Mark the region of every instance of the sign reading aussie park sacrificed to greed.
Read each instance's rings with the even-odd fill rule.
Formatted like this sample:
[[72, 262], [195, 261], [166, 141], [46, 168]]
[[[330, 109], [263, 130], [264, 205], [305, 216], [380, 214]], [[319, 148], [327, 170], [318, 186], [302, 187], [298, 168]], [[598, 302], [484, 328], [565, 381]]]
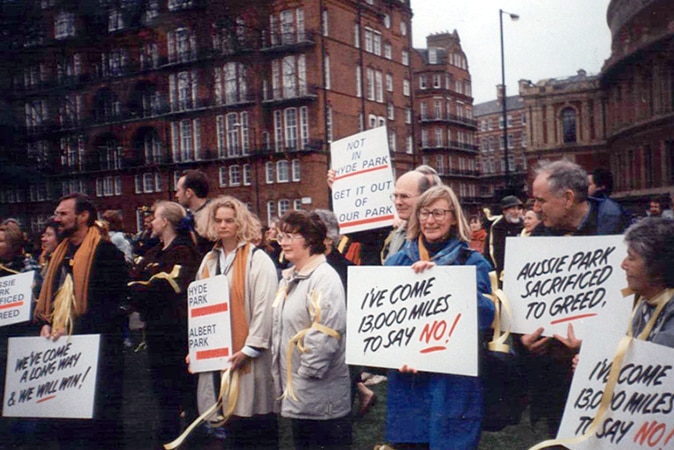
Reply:
[[600, 311], [607, 310], [607, 314], [602, 314], [602, 320], [623, 322], [631, 314], [632, 300], [623, 297], [620, 291], [626, 286], [624, 271], [619, 267], [626, 254], [626, 247], [621, 236], [542, 237], [507, 237], [504, 270], [504, 291], [512, 307], [511, 332], [530, 333], [540, 327], [544, 328], [543, 335], [548, 336], [555, 334], [566, 336], [568, 324], [572, 323], [577, 337], [582, 338], [592, 325]]
[[356, 266], [348, 269], [348, 291], [346, 359], [348, 364], [399, 369], [404, 364], [421, 371], [477, 376], [478, 342], [476, 278], [474, 266], [437, 266], [416, 275], [410, 267], [378, 267]]
[[26, 337], [10, 338], [8, 342], [8, 353], [3, 411], [3, 416], [8, 417], [76, 418], [81, 419], [93, 418], [100, 335], [78, 335], [68, 337], [64, 336], [55, 341], [40, 337]]
[[30, 271], [0, 278], [0, 327], [16, 323], [29, 321], [31, 317], [31, 308], [32, 288], [35, 271]]
[[393, 193], [394, 187], [387, 136], [385, 127], [378, 127], [331, 143], [331, 155], [332, 167], [335, 172], [335, 178], [332, 188], [333, 208], [340, 226], [340, 232], [344, 234], [392, 225], [394, 217], [394, 205], [389, 196]]
[[190, 370], [195, 373], [209, 371], [221, 370], [229, 367], [230, 363], [227, 361], [232, 354], [229, 291], [229, 285], [225, 274], [193, 282], [188, 286], [188, 338], [190, 365]]
[[612, 366], [619, 337], [608, 341], [598, 329], [589, 339], [584, 340], [557, 439], [577, 438], [587, 434], [587, 438], [575, 443], [564, 443], [565, 447], [578, 450], [615, 449], [633, 450], [644, 449], [674, 449], [674, 349], [640, 340], [633, 340], [627, 350], [608, 404], [604, 412], [598, 417], [593, 429], [591, 425], [597, 414]]

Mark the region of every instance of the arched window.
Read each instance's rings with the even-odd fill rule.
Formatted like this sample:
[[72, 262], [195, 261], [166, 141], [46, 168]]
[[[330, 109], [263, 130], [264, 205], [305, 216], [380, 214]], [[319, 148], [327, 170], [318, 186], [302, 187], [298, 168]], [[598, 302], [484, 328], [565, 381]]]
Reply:
[[561, 113], [563, 133], [563, 143], [577, 143], [577, 128], [576, 113], [574, 109], [570, 108], [565, 108]]

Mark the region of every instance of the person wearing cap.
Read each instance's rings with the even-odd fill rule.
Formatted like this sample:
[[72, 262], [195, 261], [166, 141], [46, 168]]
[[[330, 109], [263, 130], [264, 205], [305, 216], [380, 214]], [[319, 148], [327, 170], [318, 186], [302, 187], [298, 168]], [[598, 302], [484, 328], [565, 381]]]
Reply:
[[500, 280], [501, 278], [504, 263], [506, 238], [509, 236], [519, 236], [523, 228], [523, 205], [520, 199], [512, 195], [508, 195], [501, 200], [500, 205], [502, 215], [494, 221], [491, 225], [488, 237], [488, 243], [485, 247], [485, 256], [492, 264]]

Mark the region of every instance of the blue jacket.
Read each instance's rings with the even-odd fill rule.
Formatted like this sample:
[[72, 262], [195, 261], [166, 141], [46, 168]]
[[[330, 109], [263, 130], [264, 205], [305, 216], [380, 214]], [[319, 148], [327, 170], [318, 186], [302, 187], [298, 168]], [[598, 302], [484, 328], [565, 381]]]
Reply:
[[[480, 378], [476, 377], [421, 372], [417, 374], [402, 373], [390, 370], [388, 380], [386, 432], [386, 439], [393, 443], [429, 443], [431, 450], [439, 450], [476, 449], [479, 443], [483, 410], [483, 401]], [[491, 269], [490, 264], [477, 252], [470, 250], [467, 243], [451, 239], [444, 248], [431, 258], [437, 265], [476, 265], [477, 283], [478, 324], [481, 330], [489, 329], [494, 316], [494, 306], [491, 300], [482, 295], [490, 292], [490, 284], [488, 274]], [[417, 241], [410, 241], [403, 249], [386, 260], [385, 266], [409, 266], [420, 259]]]

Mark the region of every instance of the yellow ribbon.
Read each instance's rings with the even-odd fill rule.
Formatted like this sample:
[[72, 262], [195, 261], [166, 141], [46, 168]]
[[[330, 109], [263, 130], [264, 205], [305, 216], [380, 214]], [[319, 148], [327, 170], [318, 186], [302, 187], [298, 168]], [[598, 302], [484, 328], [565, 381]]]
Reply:
[[161, 272], [154, 275], [147, 281], [133, 281], [128, 283], [128, 287], [137, 284], [146, 286], [150, 284], [153, 280], [158, 279], [165, 279], [171, 286], [174, 290], [176, 294], [181, 294], [181, 288], [175, 280], [179, 277], [181, 266], [177, 264], [173, 266], [171, 273]]
[[13, 274], [18, 274], [21, 272], [11, 269], [8, 267], [0, 263], [0, 270], [3, 270]]
[[178, 438], [162, 446], [166, 449], [170, 450], [178, 448], [191, 433], [202, 423], [206, 421], [208, 417], [217, 412], [222, 406], [222, 402], [225, 395], [227, 396], [227, 406], [224, 416], [219, 416], [217, 422], [213, 422], [211, 425], [217, 427], [223, 426], [231, 416], [238, 400], [239, 390], [239, 369], [232, 370], [228, 368], [221, 378], [220, 391], [215, 404], [213, 405], [190, 424]]
[[[595, 431], [607, 410], [617, 384], [620, 371], [622, 368], [624, 357], [631, 342], [634, 340], [632, 326], [633, 318], [639, 307], [635, 307], [632, 313], [627, 333], [620, 341], [614, 356], [606, 385], [596, 414], [588, 428], [583, 435], [572, 438], [546, 440], [530, 448], [529, 450], [538, 450], [557, 445], [567, 446], [579, 443], [588, 439]], [[658, 302], [656, 308], [645, 327], [636, 339], [643, 340], [647, 338], [655, 324], [659, 315], [673, 295], [668, 295]], [[624, 297], [635, 293], [627, 288], [621, 291]]]
[[49, 320], [52, 324], [52, 336], [59, 330], [64, 329], [67, 335], [71, 337], [74, 325], [73, 314], [75, 310], [76, 299], [74, 293], [74, 286], [72, 274], [68, 273], [64, 281], [55, 294], [53, 311], [50, 315]]
[[488, 350], [505, 353], [509, 353], [511, 347], [506, 343], [510, 333], [510, 324], [507, 330], [502, 329], [501, 313], [503, 308], [510, 322], [512, 315], [510, 304], [504, 292], [498, 286], [497, 274], [493, 270], [489, 275], [491, 286], [491, 293], [485, 296], [491, 299], [495, 306], [495, 315], [492, 323], [492, 327], [494, 331], [492, 340], [488, 344]]
[[296, 347], [300, 353], [306, 353], [309, 349], [304, 346], [304, 337], [312, 329], [317, 330], [336, 339], [342, 338], [338, 332], [326, 326], [319, 323], [321, 311], [320, 304], [320, 294], [314, 290], [309, 295], [310, 299], [309, 308], [310, 314], [314, 315], [313, 321], [310, 327], [300, 331], [293, 336], [289, 341], [286, 358], [286, 363], [287, 369], [286, 373], [287, 377], [286, 386], [280, 399], [285, 399], [289, 397], [294, 400], [299, 401], [295, 395], [292, 383], [292, 358], [293, 348]]

